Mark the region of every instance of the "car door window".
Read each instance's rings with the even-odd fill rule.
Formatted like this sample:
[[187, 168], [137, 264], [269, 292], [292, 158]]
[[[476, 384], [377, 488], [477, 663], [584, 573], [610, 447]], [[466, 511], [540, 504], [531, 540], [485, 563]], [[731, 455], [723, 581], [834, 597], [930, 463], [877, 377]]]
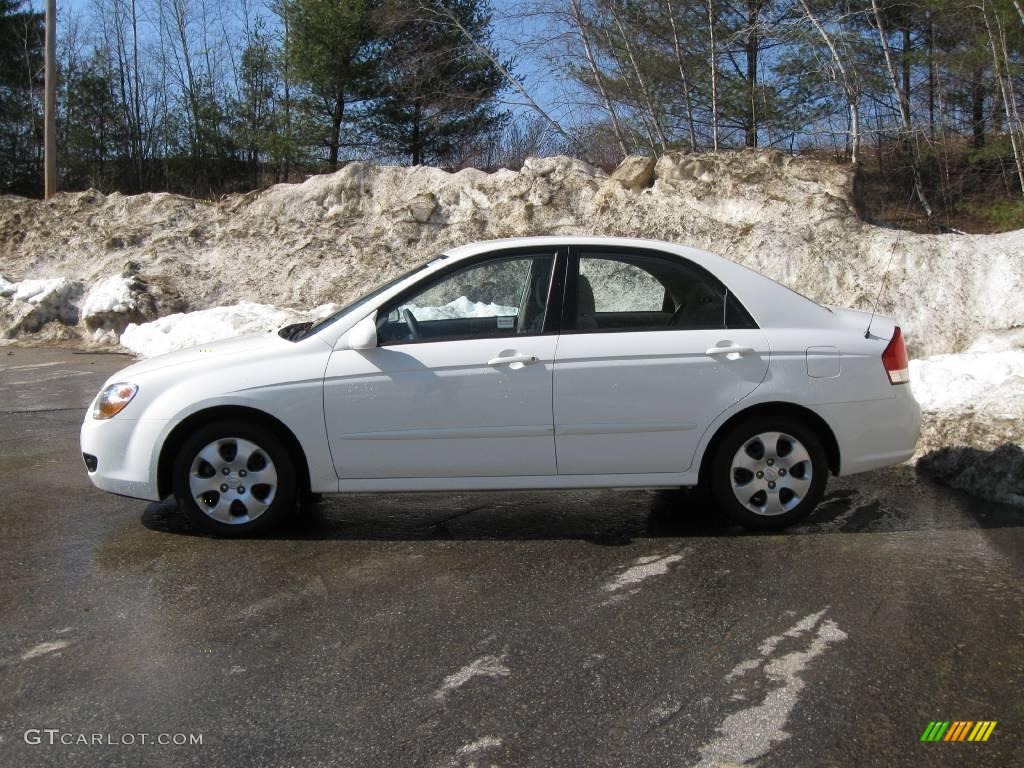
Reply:
[[682, 259], [642, 254], [588, 252], [579, 254], [575, 298], [575, 330], [592, 332], [615, 331], [724, 329], [729, 328], [752, 328], [756, 326], [738, 301], [721, 282], [705, 270]]
[[378, 315], [378, 338], [381, 345], [417, 342], [540, 334], [543, 329], [554, 257], [551, 253], [492, 258], [446, 274], [401, 296], [382, 308]]

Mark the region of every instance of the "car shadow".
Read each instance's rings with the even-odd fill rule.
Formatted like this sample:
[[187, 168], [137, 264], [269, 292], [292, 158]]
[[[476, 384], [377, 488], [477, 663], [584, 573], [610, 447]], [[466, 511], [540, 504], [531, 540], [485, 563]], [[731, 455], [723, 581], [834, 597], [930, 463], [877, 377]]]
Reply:
[[[782, 531], [762, 533], [744, 530], [724, 517], [700, 489], [648, 491], [620, 490], [460, 493], [359, 494], [324, 497], [285, 529], [267, 537], [280, 540], [420, 541], [429, 540], [545, 540], [576, 539], [607, 546], [626, 545], [639, 538], [669, 538], [822, 535], [1018, 527], [1024, 524], [1024, 509], [983, 501], [915, 476], [912, 466], [902, 466], [848, 478], [833, 479], [823, 500], [809, 519]], [[206, 536], [193, 528], [171, 499], [148, 505], [141, 518], [143, 525], [152, 531], [189, 536]]]

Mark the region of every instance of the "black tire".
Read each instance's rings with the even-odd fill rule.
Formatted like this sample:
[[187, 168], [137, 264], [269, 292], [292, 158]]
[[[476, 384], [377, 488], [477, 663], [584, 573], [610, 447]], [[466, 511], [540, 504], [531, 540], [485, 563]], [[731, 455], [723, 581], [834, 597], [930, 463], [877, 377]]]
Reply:
[[[732, 427], [719, 444], [712, 461], [709, 483], [716, 504], [733, 520], [746, 528], [754, 530], [778, 530], [809, 516], [822, 498], [827, 480], [828, 464], [826, 453], [815, 431], [791, 416], [754, 416]], [[779, 432], [783, 437], [776, 441], [778, 458], [773, 460], [780, 465], [787, 462], [787, 457], [799, 456], [787, 436], [801, 444], [809, 458], [805, 461], [794, 463], [788, 481], [785, 466], [765, 467], [767, 453], [761, 451], [762, 459], [757, 460], [758, 446], [765, 447], [759, 436]], [[754, 470], [733, 467], [733, 460], [746, 445], [744, 454], [764, 477], [757, 477]], [[742, 502], [738, 496], [746, 496], [747, 490], [751, 493], [746, 502], [765, 511], [759, 512]], [[768, 514], [776, 500], [783, 510], [777, 514]], [[784, 477], [776, 477], [770, 473], [770, 468], [778, 473], [781, 467]], [[766, 486], [772, 476], [774, 490], [769, 491]], [[809, 468], [811, 474], [807, 484], [804, 474]], [[739, 491], [734, 491], [734, 482], [741, 484]], [[769, 500], [768, 493], [775, 494], [775, 500]], [[784, 448], [788, 443], [790, 452], [786, 455]]]
[[[281, 526], [286, 520], [293, 519], [297, 504], [297, 481], [292, 458], [287, 448], [275, 432], [259, 424], [239, 421], [220, 421], [200, 428], [185, 440], [176, 458], [173, 470], [173, 491], [181, 510], [195, 526], [206, 532], [225, 537], [244, 537], [261, 535]], [[218, 452], [218, 459], [229, 458], [232, 439], [235, 446], [235, 459], [230, 462], [225, 461], [230, 471], [220, 488], [229, 488], [222, 498], [228, 508], [209, 506], [210, 513], [200, 506], [202, 502], [193, 494], [192, 479], [196, 478], [198, 485], [204, 480], [222, 479], [216, 468], [210, 476], [203, 474], [212, 464], [208, 463], [193, 476], [192, 471], [199, 459], [199, 452], [223, 440]], [[255, 482], [245, 487], [246, 477], [260, 477], [269, 467], [276, 475], [276, 484]], [[254, 445], [259, 450], [249, 454], [249, 463], [244, 466], [240, 463], [244, 456], [238, 456], [239, 445]], [[221, 493], [217, 490], [205, 496], [207, 501], [221, 501]], [[215, 520], [214, 514], [229, 521]], [[251, 520], [247, 506], [247, 502], [253, 513]], [[236, 514], [244, 507], [246, 514]]]

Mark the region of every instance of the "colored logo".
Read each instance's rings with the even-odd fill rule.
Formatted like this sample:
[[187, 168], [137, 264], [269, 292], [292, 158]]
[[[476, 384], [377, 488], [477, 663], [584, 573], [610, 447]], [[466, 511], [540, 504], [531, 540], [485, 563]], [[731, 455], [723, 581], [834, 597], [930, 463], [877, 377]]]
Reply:
[[952, 741], [969, 741], [974, 742], [987, 741], [994, 730], [997, 721], [931, 721], [920, 738], [921, 742]]

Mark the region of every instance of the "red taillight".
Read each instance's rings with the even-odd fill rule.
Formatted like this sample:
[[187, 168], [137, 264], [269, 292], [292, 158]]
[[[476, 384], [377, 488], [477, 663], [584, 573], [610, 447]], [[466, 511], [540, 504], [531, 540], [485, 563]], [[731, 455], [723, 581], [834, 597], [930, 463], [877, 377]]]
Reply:
[[891, 339], [882, 355], [882, 362], [890, 380], [891, 384], [902, 384], [910, 382], [909, 363], [901, 329], [897, 326]]

